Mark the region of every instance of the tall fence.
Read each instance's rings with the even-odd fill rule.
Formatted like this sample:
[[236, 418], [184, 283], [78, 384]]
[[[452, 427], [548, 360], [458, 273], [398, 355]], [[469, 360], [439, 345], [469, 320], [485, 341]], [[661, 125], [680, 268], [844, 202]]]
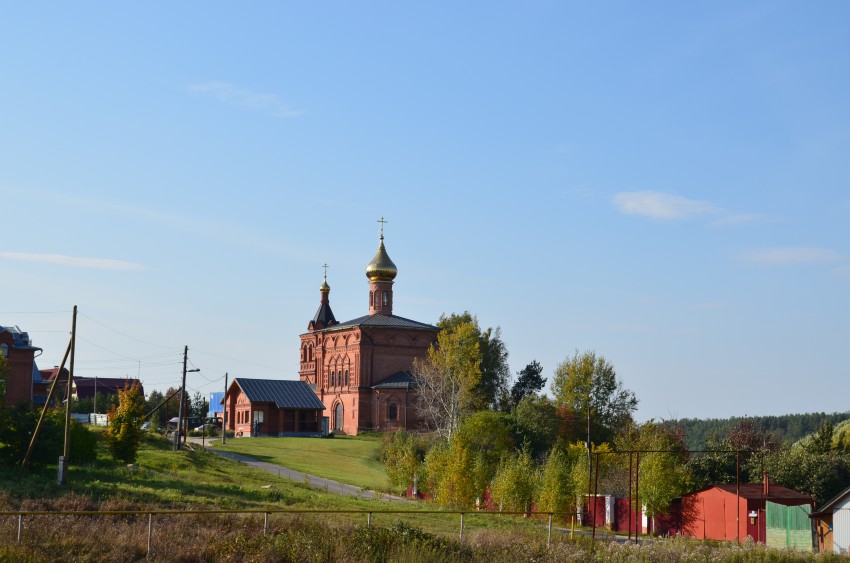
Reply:
[[[568, 516], [572, 513], [550, 512], [496, 512], [429, 510], [330, 510], [311, 509], [247, 509], [243, 510], [185, 510], [111, 511], [0, 511], [0, 518], [13, 518], [16, 524], [16, 542], [20, 546], [28, 536], [27, 520], [33, 521], [37, 517], [55, 518], [60, 520], [64, 517], [84, 517], [99, 518], [107, 516], [126, 517], [136, 517], [147, 524], [147, 555], [149, 556], [156, 551], [157, 516], [182, 517], [193, 515], [261, 515], [263, 518], [262, 535], [269, 533], [270, 518], [275, 515], [350, 515], [362, 517], [367, 526], [372, 526], [373, 516], [380, 515], [406, 515], [410, 516], [433, 515], [458, 518], [458, 538], [463, 541], [466, 524], [466, 517], [471, 515], [488, 517], [521, 516], [540, 518], [547, 523], [547, 548], [551, 545], [553, 529], [553, 520], [555, 516]], [[37, 527], [30, 532], [37, 543], [39, 535]], [[160, 529], [168, 524], [160, 523]]]
[[766, 506], [766, 545], [781, 548], [787, 547], [803, 551], [811, 551], [813, 547], [813, 523], [809, 516], [809, 506], [787, 506], [767, 501]]

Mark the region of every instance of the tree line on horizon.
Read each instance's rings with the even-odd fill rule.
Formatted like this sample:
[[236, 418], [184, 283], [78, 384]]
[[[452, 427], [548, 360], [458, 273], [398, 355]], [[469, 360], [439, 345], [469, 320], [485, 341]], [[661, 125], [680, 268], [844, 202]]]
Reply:
[[836, 426], [845, 421], [850, 419], [850, 411], [841, 413], [812, 413], [760, 416], [729, 417], [725, 419], [715, 418], [700, 419], [696, 418], [683, 418], [663, 422], [667, 426], [672, 428], [679, 427], [685, 434], [685, 441], [688, 449], [693, 450], [705, 449], [712, 435], [720, 435], [725, 434], [738, 425], [742, 419], [752, 420], [756, 426], [767, 432], [774, 434], [780, 441], [792, 444], [815, 432], [826, 422]]

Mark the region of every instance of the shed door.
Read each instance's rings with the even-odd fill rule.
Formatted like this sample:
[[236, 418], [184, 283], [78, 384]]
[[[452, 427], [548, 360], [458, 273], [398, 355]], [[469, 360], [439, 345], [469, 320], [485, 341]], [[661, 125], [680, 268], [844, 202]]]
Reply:
[[343, 426], [343, 407], [342, 403], [338, 403], [334, 409], [334, 430], [342, 430]]

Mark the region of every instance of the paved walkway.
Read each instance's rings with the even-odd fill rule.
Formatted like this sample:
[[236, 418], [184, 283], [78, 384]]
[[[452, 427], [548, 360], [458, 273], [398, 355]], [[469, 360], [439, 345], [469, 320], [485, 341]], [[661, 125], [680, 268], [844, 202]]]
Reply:
[[416, 501], [405, 498], [366, 489], [313, 475], [308, 474], [278, 465], [257, 460], [251, 457], [231, 452], [221, 451], [211, 447], [208, 451], [220, 456], [228, 458], [296, 482], [303, 483], [313, 487], [337, 494], [355, 497], [363, 499], [378, 500], [410, 504], [415, 504]]

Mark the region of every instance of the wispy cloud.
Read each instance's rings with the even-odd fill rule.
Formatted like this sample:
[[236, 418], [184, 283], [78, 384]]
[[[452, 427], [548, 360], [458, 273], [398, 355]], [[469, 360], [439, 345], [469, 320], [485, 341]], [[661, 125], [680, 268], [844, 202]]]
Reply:
[[739, 214], [729, 213], [711, 222], [714, 226], [740, 225], [758, 223], [768, 223], [777, 221], [780, 219], [759, 213], [737, 213]]
[[681, 196], [652, 191], [638, 191], [636, 192], [621, 192], [614, 195], [611, 199], [612, 203], [624, 214], [642, 216], [654, 219], [667, 220], [685, 219], [702, 215], [720, 213], [720, 209], [710, 202], [685, 198]]
[[25, 253], [13, 252], [0, 252], [0, 257], [12, 260], [31, 262], [52, 264], [56, 265], [105, 270], [143, 270], [147, 268], [139, 264], [131, 262], [117, 260], [93, 258], [75, 257], [56, 254]]
[[777, 247], [779, 248], [760, 249], [745, 251], [742, 256], [745, 260], [752, 263], [763, 265], [786, 266], [813, 264], [822, 264], [838, 262], [842, 260], [842, 256], [833, 250], [815, 247]]
[[304, 114], [302, 110], [295, 109], [288, 105], [276, 94], [254, 91], [231, 83], [214, 81], [206, 83], [190, 85], [188, 89], [191, 93], [208, 96], [220, 101], [253, 110], [263, 112], [278, 118], [293, 118]]

